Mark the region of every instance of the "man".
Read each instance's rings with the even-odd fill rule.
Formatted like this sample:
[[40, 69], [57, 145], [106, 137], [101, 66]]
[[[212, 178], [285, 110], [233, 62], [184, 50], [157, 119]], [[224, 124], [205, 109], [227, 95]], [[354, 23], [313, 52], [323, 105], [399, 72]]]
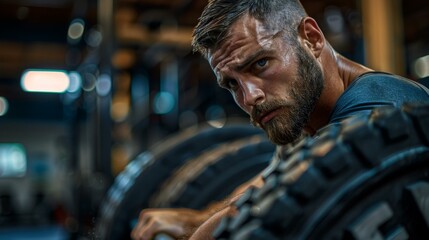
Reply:
[[[386, 105], [400, 105], [404, 102], [429, 100], [429, 90], [414, 82], [391, 74], [377, 72], [343, 57], [334, 50], [326, 40], [316, 21], [308, 16], [298, 0], [211, 0], [205, 9], [194, 32], [193, 47], [207, 59], [215, 74], [219, 85], [231, 92], [235, 101], [250, 117], [251, 122], [265, 131], [272, 142], [282, 146], [295, 140], [304, 132], [313, 136], [324, 126], [338, 122], [347, 117], [358, 114], [368, 114], [375, 107]], [[191, 239], [209, 239], [222, 216], [236, 214], [232, 204], [248, 186], [263, 186], [263, 179], [257, 175], [254, 180], [244, 185], [233, 193], [230, 199], [214, 208], [209, 208], [204, 211], [166, 209], [162, 210], [151, 209], [142, 211], [138, 226], [133, 230], [132, 237], [136, 239], [149, 239], [155, 232], [165, 232], [176, 237], [191, 236]]]

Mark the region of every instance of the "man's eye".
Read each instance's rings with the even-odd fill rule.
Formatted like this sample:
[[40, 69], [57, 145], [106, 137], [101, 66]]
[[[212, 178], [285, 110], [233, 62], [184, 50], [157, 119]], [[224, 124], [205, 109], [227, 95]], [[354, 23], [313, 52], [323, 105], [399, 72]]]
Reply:
[[231, 90], [233, 90], [237, 89], [238, 85], [237, 81], [233, 79], [231, 79], [227, 81], [226, 84], [227, 88]]
[[238, 88], [238, 84], [236, 80], [232, 79], [224, 79], [219, 83], [220, 87], [224, 88], [228, 90], [236, 90]]
[[267, 59], [261, 59], [257, 61], [256, 64], [257, 67], [261, 68], [266, 66], [268, 61]]

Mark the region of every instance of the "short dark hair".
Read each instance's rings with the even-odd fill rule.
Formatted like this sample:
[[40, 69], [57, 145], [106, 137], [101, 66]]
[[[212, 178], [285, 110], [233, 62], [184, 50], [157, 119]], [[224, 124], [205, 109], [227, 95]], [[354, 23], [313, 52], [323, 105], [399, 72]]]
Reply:
[[307, 16], [306, 12], [299, 0], [209, 0], [208, 4], [203, 11], [198, 23], [194, 30], [193, 35], [192, 46], [194, 50], [199, 52], [207, 58], [208, 50], [216, 48], [224, 40], [229, 29], [234, 22], [244, 15], [247, 14], [265, 23], [266, 27], [275, 28], [284, 30], [289, 37], [297, 35], [299, 25], [303, 17]]

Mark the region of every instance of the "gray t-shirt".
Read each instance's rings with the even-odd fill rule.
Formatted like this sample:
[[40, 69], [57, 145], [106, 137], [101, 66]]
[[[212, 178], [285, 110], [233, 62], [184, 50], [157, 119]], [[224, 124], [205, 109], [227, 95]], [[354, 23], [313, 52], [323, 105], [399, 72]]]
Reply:
[[393, 106], [398, 107], [407, 102], [414, 102], [429, 101], [429, 90], [422, 85], [414, 81], [395, 75], [379, 72], [369, 72], [360, 76], [356, 79], [351, 84], [338, 99], [330, 118], [330, 123], [337, 123], [342, 120], [351, 116], [363, 114], [368, 115], [374, 108], [384, 106]]

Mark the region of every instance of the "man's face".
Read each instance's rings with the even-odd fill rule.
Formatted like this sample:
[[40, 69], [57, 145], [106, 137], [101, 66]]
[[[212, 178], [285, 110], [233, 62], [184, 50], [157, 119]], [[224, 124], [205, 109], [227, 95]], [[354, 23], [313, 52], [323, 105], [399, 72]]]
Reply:
[[214, 51], [209, 52], [209, 62], [216, 76], [220, 86], [229, 90], [232, 94], [236, 102], [250, 117], [252, 124], [260, 127], [266, 131], [270, 140], [277, 144], [286, 144], [300, 136], [319, 97], [323, 88], [323, 74], [315, 59], [299, 44], [287, 43], [280, 32], [269, 30], [263, 26], [262, 22], [246, 15], [235, 22], [231, 27], [227, 39]]

